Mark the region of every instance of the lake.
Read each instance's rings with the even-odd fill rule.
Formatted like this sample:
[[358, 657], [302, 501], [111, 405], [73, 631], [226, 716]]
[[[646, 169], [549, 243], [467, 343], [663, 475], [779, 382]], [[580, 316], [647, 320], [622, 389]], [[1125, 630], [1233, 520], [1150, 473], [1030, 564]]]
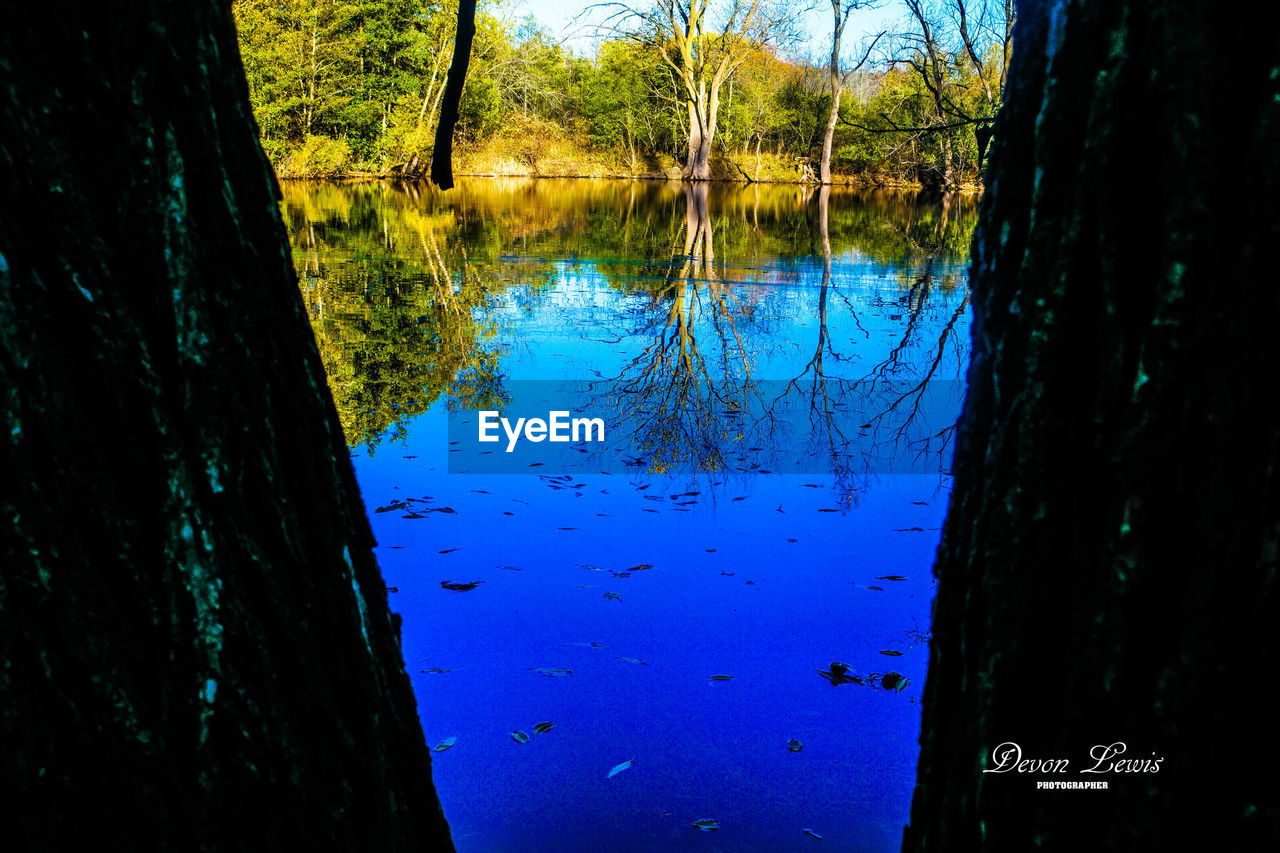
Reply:
[[[598, 181], [465, 178], [449, 193], [403, 185], [286, 183], [283, 204], [302, 290], [376, 537], [392, 608], [403, 617], [402, 647], [432, 758], [435, 783], [460, 853], [548, 853], [552, 851], [686, 851], [898, 850], [913, 788], [933, 588], [931, 567], [949, 492], [952, 431], [962, 400], [970, 339], [966, 260], [977, 198], [753, 186]], [[560, 410], [599, 416], [605, 440], [479, 442], [479, 411], [525, 414]]]

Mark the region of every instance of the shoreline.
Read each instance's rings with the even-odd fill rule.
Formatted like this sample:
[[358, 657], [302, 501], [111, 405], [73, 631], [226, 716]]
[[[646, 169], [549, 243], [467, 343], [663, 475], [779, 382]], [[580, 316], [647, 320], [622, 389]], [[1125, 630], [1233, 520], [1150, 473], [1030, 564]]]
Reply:
[[[755, 180], [727, 177], [715, 177], [700, 181], [686, 181], [680, 178], [659, 174], [540, 174], [497, 172], [455, 172], [455, 178], [500, 178], [542, 180], [606, 180], [678, 183], [734, 184], [744, 186], [756, 184], [820, 188], [825, 185], [816, 181], [764, 179]], [[410, 177], [398, 173], [351, 172], [338, 174], [296, 174], [285, 176], [275, 173], [279, 181], [325, 181], [339, 183], [377, 182], [381, 181], [410, 184], [430, 183], [428, 176]], [[834, 188], [918, 192], [930, 192], [916, 182], [890, 180], [880, 181], [845, 175], [835, 176], [831, 184], [826, 185]], [[967, 184], [937, 192], [981, 193], [985, 188], [980, 184]]]

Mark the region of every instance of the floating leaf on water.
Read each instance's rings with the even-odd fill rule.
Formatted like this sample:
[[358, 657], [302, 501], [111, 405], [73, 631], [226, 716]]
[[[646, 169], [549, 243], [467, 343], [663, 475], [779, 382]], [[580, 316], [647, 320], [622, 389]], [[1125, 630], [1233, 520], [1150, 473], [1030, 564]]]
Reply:
[[802, 483], [803, 487], [812, 488], [820, 488], [824, 487], [820, 484], [811, 484], [807, 483], [803, 485]]
[[625, 571], [632, 572], [637, 571], [648, 570], [653, 568], [653, 564], [640, 564], [631, 567]]
[[525, 744], [529, 743], [530, 739], [529, 735], [522, 731], [512, 731], [511, 734], [512, 739], [518, 743]]
[[635, 664], [644, 665], [649, 665], [646, 661], [630, 657], [617, 656], [616, 655], [617, 659]]
[[798, 543], [799, 541], [798, 539], [794, 538], [789, 538], [786, 540], [790, 543]]
[[437, 552], [441, 555], [451, 553], [460, 549], [456, 548], [448, 548]]
[[709, 680], [718, 681], [726, 681], [731, 680], [736, 676], [728, 675], [712, 675], [707, 677]]
[[719, 821], [712, 819], [699, 819], [692, 824], [692, 826], [702, 831], [707, 832], [715, 831], [720, 829], [720, 825]]
[[433, 667], [433, 668], [421, 670], [421, 672], [426, 673], [447, 673], [453, 671], [450, 669], [437, 667]]
[[612, 778], [622, 772], [632, 767], [634, 763], [634, 760], [628, 760], [614, 766], [607, 775], [607, 778]]
[[394, 586], [389, 586], [385, 588], [387, 593], [398, 593], [399, 591], [398, 587]]
[[904, 576], [896, 575], [891, 575], [889, 576], [882, 576], [875, 578], [879, 580], [896, 581], [904, 581], [908, 579]]
[[602, 595], [603, 598], [614, 600], [622, 600], [621, 594], [614, 592], [607, 592]]
[[730, 500], [734, 502], [746, 500], [746, 496], [740, 496], [738, 497], [734, 497]]
[[723, 576], [727, 576], [731, 577], [735, 575], [737, 573], [735, 572], [727, 572], [722, 570], [720, 573]]
[[539, 722], [533, 726], [533, 731], [537, 734], [541, 734], [549, 732], [554, 727], [555, 723], [548, 721], [546, 722]]
[[802, 831], [807, 835], [813, 838], [818, 840], [822, 840], [823, 836], [819, 834], [808, 828], [804, 828]]
[[714, 549], [705, 549], [706, 554], [707, 553], [714, 553], [718, 550], [713, 548]]
[[893, 532], [923, 532], [923, 528], [919, 527], [910, 527], [906, 528], [893, 529], [892, 533]]
[[797, 739], [792, 739], [787, 742], [788, 750], [792, 752], [800, 752], [803, 748], [802, 742]]
[[442, 752], [451, 748], [457, 743], [457, 736], [451, 736], [446, 738], [434, 747], [434, 752]]
[[928, 502], [922, 501], [912, 501], [912, 504], [914, 505], [925, 506], [929, 506]]
[[571, 531], [576, 530], [579, 528], [575, 527], [559, 527], [558, 530], [565, 531]]
[[522, 571], [519, 567], [512, 566], [506, 565], [508, 566], [502, 566], [496, 567], [503, 570], [514, 571]]
[[883, 588], [878, 586], [872, 585], [865, 587], [870, 590], [881, 591], [883, 591]]
[[454, 582], [447, 580], [441, 582], [440, 586], [445, 589], [453, 591], [466, 591], [474, 589], [486, 581], [464, 582]]
[[837, 513], [841, 511], [836, 508], [820, 508], [816, 511], [826, 513]]
[[817, 673], [830, 682], [834, 687], [843, 684], [860, 684], [865, 682], [860, 676], [849, 674], [849, 665], [837, 661], [831, 663], [829, 670], [816, 670]]
[[902, 692], [909, 683], [908, 679], [900, 673], [896, 672], [888, 672], [881, 679], [881, 686], [887, 690], [893, 690], [896, 692]]
[[890, 656], [902, 656], [904, 652], [893, 650], [881, 650], [879, 653], [883, 655]]
[[626, 578], [631, 576], [631, 573], [628, 571], [616, 571], [610, 570], [613, 577], [618, 578]]
[[531, 670], [549, 677], [556, 677], [571, 676], [573, 671], [569, 669], [553, 668], [538, 668], [538, 669]]
[[376, 513], [382, 513], [405, 508], [408, 504], [407, 501], [396, 501], [375, 510]]

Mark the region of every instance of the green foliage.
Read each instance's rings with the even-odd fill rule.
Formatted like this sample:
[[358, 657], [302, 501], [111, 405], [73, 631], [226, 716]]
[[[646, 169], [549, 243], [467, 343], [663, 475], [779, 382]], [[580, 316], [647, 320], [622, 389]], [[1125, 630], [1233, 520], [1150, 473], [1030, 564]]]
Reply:
[[456, 132], [464, 139], [474, 142], [482, 141], [492, 135], [497, 129], [502, 120], [501, 99], [496, 81], [488, 77], [480, 77], [467, 80], [459, 108], [459, 119]]
[[[430, 161], [446, 73], [451, 59], [457, 0], [235, 0], [233, 7], [252, 102], [265, 150], [282, 175], [327, 175], [354, 169], [386, 174], [394, 165]], [[458, 156], [493, 149], [507, 152], [495, 166], [540, 172], [552, 149], [587, 151], [616, 171], [660, 173], [684, 157], [689, 121], [674, 74], [655, 49], [622, 38], [604, 42], [590, 59], [567, 52], [552, 33], [531, 18], [507, 23], [482, 7], [457, 129]], [[846, 85], [832, 158], [837, 173], [862, 175], [876, 181], [903, 182], [947, 174], [953, 182], [977, 180], [979, 168], [976, 130], [986, 124], [957, 122], [956, 116], [992, 117], [991, 82], [1001, 80], [1004, 56], [991, 44], [975, 59], [958, 47], [939, 18], [928, 56], [911, 64], [899, 60], [853, 76]], [[785, 59], [765, 47], [751, 51], [722, 88], [714, 152], [724, 162], [713, 173], [727, 178], [756, 174], [756, 151], [762, 154], [761, 178], [796, 179], [798, 158], [817, 157], [832, 95], [826, 69]], [[930, 86], [942, 86], [942, 107]], [[920, 42], [900, 35], [903, 46]]]
[[281, 176], [337, 177], [350, 171], [353, 159], [351, 149], [346, 140], [337, 140], [315, 135], [307, 137], [301, 145], [289, 151], [280, 168]]
[[434, 144], [434, 126], [418, 119], [421, 112], [421, 98], [415, 93], [402, 96], [391, 110], [387, 131], [378, 142], [377, 154], [380, 162], [400, 164], [407, 163], [416, 155], [421, 161], [429, 161]]

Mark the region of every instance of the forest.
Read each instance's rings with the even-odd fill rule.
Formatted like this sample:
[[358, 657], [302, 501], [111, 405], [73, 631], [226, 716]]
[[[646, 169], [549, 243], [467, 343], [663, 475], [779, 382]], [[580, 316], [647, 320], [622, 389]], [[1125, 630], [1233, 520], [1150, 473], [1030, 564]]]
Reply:
[[[609, 850], [860, 850], [877, 853], [1280, 849], [1280, 787], [1253, 773], [1280, 761], [1274, 706], [1255, 685], [1280, 669], [1280, 427], [1265, 377], [1280, 374], [1280, 307], [1269, 249], [1280, 241], [1280, 41], [1207, 0], [1018, 0], [1017, 6], [968, 0], [900, 0], [899, 26], [858, 33], [860, 0], [831, 0], [827, 39], [754, 0], [661, 0], [597, 4], [598, 47], [589, 53], [495, 7], [482, 7], [451, 162], [466, 177], [455, 190], [418, 181], [452, 121], [454, 8], [406, 0], [178, 3], [16, 7], [0, 31], [0, 424], [0, 722], [4, 743], [5, 850]], [[558, 376], [668, 378], [682, 392], [717, 341], [761, 345], [751, 370], [806, 384], [813, 404], [865, 364], [934, 366], [948, 352], [964, 375], [963, 411], [941, 429], [954, 455], [921, 494], [880, 481], [855, 500], [831, 476], [754, 471], [719, 494], [658, 483], [648, 470], [587, 487], [575, 474], [526, 473], [492, 489], [428, 485], [449, 477], [444, 432], [420, 432], [436, 459], [396, 445], [416, 410], [557, 364]], [[1042, 787], [1047, 772], [995, 773], [1000, 747], [1078, 768], [1126, 743], [1134, 765], [1116, 760], [1091, 791]], [[844, 182], [984, 190], [908, 193], [824, 185]], [[581, 174], [680, 178], [680, 182], [530, 180]], [[278, 178], [399, 176], [413, 180], [284, 182]]]
[[[626, 1], [587, 6], [581, 27], [594, 35], [590, 52], [575, 47], [532, 17], [490, 1], [481, 5], [454, 139], [458, 172], [495, 175], [661, 177], [762, 181], [850, 182], [946, 189], [977, 185], [1012, 55], [1013, 0], [831, 0], [830, 8], [750, 0], [696, 0], [682, 17], [681, 6]], [[252, 104], [264, 147], [280, 178], [415, 174], [430, 161], [456, 30], [457, 0], [236, 0], [233, 9]], [[881, 5], [894, 23], [880, 32], [854, 32], [851, 17]], [[805, 30], [798, 22], [807, 10], [826, 22], [823, 36]]]

